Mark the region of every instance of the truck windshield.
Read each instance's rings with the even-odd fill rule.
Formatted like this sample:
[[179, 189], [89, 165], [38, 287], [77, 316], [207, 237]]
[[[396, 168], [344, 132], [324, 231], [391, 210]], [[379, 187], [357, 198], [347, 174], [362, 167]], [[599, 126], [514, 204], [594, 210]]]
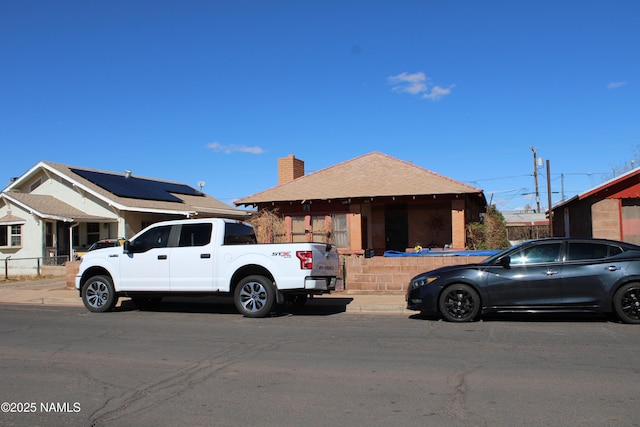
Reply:
[[224, 245], [254, 244], [257, 244], [257, 241], [254, 230], [253, 228], [245, 224], [241, 223], [225, 223], [225, 230]]

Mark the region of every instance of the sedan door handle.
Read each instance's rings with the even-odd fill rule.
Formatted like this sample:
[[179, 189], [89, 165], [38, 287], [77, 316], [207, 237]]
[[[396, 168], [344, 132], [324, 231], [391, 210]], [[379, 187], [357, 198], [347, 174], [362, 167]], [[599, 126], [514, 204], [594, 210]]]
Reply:
[[157, 258], [159, 260], [165, 260], [167, 259], [167, 255], [158, 255]]
[[613, 266], [609, 266], [607, 269], [610, 271], [616, 271], [621, 269], [621, 267]]
[[548, 271], [547, 269], [546, 275], [549, 276], [553, 275], [558, 274], [558, 271], [553, 270], [549, 269]]

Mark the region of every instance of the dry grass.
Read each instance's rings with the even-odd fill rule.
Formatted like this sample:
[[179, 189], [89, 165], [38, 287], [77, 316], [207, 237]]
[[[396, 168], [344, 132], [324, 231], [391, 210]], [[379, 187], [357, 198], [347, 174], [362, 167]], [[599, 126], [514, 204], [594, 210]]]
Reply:
[[285, 241], [286, 233], [284, 219], [279, 215], [279, 211], [277, 208], [272, 210], [264, 209], [259, 211], [250, 218], [248, 222], [253, 225], [256, 231], [257, 239], [259, 243], [284, 243]]

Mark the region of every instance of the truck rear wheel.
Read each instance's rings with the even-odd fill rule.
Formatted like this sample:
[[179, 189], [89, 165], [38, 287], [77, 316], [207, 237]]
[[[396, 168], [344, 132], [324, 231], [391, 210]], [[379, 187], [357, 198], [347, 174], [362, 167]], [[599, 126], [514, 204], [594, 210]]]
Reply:
[[269, 279], [263, 276], [257, 275], [244, 277], [238, 284], [235, 289], [234, 296], [234, 302], [237, 308], [243, 316], [254, 318], [265, 317], [270, 313], [276, 298], [276, 292], [275, 287]]

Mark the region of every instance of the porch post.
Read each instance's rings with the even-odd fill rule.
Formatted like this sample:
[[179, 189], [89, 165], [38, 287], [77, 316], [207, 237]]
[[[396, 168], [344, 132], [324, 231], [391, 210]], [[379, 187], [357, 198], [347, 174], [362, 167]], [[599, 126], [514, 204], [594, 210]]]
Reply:
[[465, 202], [461, 199], [454, 199], [451, 204], [452, 242], [452, 247], [456, 249], [465, 249], [466, 235], [465, 212]]

